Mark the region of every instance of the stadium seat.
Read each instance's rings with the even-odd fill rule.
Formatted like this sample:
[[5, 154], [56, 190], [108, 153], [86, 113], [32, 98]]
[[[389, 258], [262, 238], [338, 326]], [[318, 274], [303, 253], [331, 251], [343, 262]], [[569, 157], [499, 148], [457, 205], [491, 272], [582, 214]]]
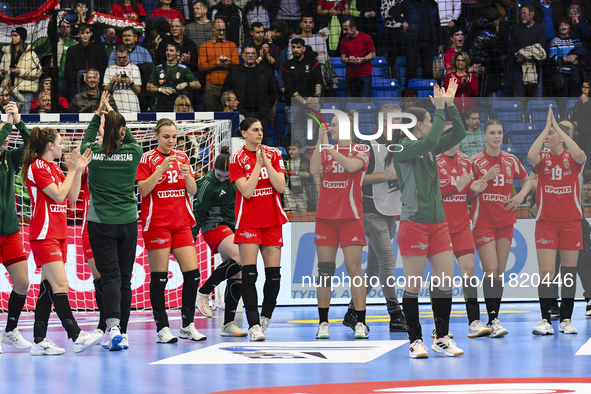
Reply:
[[352, 109], [359, 111], [367, 111], [376, 110], [376, 108], [373, 102], [366, 102], [362, 103], [358, 102], [348, 102], [346, 105], [345, 110], [347, 111], [354, 110]]
[[322, 108], [325, 109], [340, 109], [339, 103], [335, 102], [325, 102], [322, 104]]
[[388, 104], [394, 104], [400, 106], [401, 104], [399, 100], [393, 99], [389, 97], [376, 97], [378, 96], [374, 97], [374, 103], [377, 109], [381, 108], [383, 105]]
[[560, 112], [557, 104], [555, 100], [544, 100], [530, 99], [527, 104], [527, 112], [530, 116], [531, 122], [543, 122], [545, 123], [547, 119], [548, 109], [552, 107], [555, 118], [560, 119]]
[[286, 147], [280, 146], [276, 146], [276, 147], [281, 153], [284, 159], [288, 158], [287, 157], [287, 152], [285, 148]]
[[346, 69], [344, 68], [335, 68], [337, 67], [333, 68], [334, 72], [336, 73], [339, 78], [345, 78], [346, 76]]
[[346, 64], [342, 62], [340, 57], [332, 57], [330, 58], [333, 66], [333, 68], [346, 68]]
[[397, 79], [375, 77], [372, 82], [372, 92], [374, 97], [399, 97], [401, 85]]
[[509, 123], [520, 123], [524, 121], [525, 114], [521, 102], [517, 100], [501, 100], [497, 99], [492, 102], [492, 113], [493, 117], [502, 122], [504, 127]]
[[566, 104], [566, 108], [565, 117], [570, 119], [571, 117], [572, 119], [573, 112], [575, 105], [578, 100], [576, 99], [569, 99]]
[[433, 87], [437, 84], [437, 80], [433, 79], [420, 79], [416, 78], [408, 81], [408, 86], [409, 88], [413, 88], [419, 90], [428, 90], [431, 92], [433, 91]]

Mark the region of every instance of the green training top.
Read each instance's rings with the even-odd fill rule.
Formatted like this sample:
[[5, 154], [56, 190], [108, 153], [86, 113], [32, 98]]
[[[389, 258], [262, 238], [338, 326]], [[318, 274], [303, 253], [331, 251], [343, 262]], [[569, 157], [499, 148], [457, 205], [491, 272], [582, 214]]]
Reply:
[[89, 164], [88, 184], [90, 196], [87, 218], [89, 222], [117, 225], [130, 223], [136, 221], [138, 217], [137, 210], [137, 199], [135, 195], [135, 179], [139, 162], [143, 153], [141, 146], [134, 138], [130, 130], [126, 128], [126, 134], [118, 151], [110, 157], [106, 157], [103, 145], [95, 142], [97, 133], [100, 126], [100, 117], [96, 114], [91, 121], [85, 133], [80, 152], [85, 152], [88, 147], [93, 152], [92, 160]]
[[[25, 151], [29, 143], [30, 137], [30, 132], [22, 120], [16, 126], [20, 133], [24, 142], [22, 146], [16, 149], [8, 150], [1, 153], [0, 158], [0, 222], [0, 235], [10, 235], [19, 232], [19, 223], [17, 218], [15, 202], [15, 176], [19, 171]], [[4, 143], [5, 139], [12, 133], [12, 124], [6, 122], [0, 130], [0, 143]]]
[[192, 228], [194, 239], [201, 228], [203, 233], [222, 225], [227, 225], [233, 231], [235, 231], [235, 207], [237, 187], [228, 180], [221, 182], [215, 177], [214, 168], [199, 180], [198, 187], [193, 206], [193, 210], [197, 225]]
[[455, 105], [448, 107], [448, 113], [453, 124], [453, 131], [445, 136], [441, 136], [445, 120], [444, 109], [436, 109], [430, 133], [425, 137], [418, 140], [405, 139], [399, 143], [403, 146], [403, 151], [394, 153], [394, 164], [401, 192], [402, 209], [400, 220], [424, 223], [439, 223], [445, 220], [439, 183], [436, 158], [437, 155], [450, 149], [461, 142], [466, 134], [461, 118]]

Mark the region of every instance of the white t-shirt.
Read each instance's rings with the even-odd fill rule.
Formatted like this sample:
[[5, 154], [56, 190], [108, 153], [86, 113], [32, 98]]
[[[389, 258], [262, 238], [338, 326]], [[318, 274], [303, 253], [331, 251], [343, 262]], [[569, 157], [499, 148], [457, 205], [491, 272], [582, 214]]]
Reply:
[[[140, 109], [138, 97], [132, 90], [130, 84], [124, 83], [117, 83], [113, 85], [113, 97], [120, 113], [129, 112], [140, 112]], [[133, 83], [141, 86], [141, 75], [138, 67], [130, 62], [125, 66], [121, 66], [114, 64], [108, 67], [105, 72], [103, 84], [107, 85], [116, 74], [126, 73]]]
[[[305, 41], [306, 45], [309, 45], [314, 51], [318, 53], [318, 63], [322, 64], [326, 64], [328, 57], [327, 45], [325, 40], [321, 37], [316, 35], [312, 35], [311, 37], [303, 37], [300, 35], [295, 38], [301, 38]], [[291, 39], [288, 44], [288, 59], [292, 59], [293, 57], [291, 49]]]

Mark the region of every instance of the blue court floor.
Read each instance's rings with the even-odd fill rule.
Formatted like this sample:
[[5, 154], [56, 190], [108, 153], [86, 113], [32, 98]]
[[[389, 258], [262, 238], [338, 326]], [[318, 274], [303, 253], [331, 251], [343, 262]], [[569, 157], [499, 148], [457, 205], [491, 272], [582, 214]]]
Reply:
[[[314, 338], [317, 327], [317, 309], [313, 307], [281, 307], [276, 309], [265, 342], [252, 343], [246, 338], [222, 338], [219, 331], [223, 321], [223, 311], [215, 311], [213, 320], [198, 316], [195, 323], [198, 329], [209, 337], [206, 342], [192, 342], [181, 340], [176, 344], [157, 344], [151, 313], [133, 313], [129, 329], [130, 349], [118, 352], [110, 352], [98, 346], [74, 356], [72, 346], [54, 313], [48, 337], [67, 350], [63, 356], [30, 357], [29, 353], [4, 345], [4, 354], [0, 355], [0, 393], [108, 393], [256, 393], [476, 393], [481, 394], [506, 393], [591, 393], [591, 318], [584, 317], [585, 303], [576, 302], [572, 323], [580, 332], [576, 335], [566, 335], [558, 332], [558, 322], [554, 321], [555, 336], [534, 337], [530, 330], [541, 320], [537, 303], [506, 303], [502, 305], [500, 319], [510, 333], [504, 338], [467, 338], [467, 321], [464, 304], [454, 304], [450, 327], [458, 346], [465, 350], [465, 355], [453, 358], [431, 352], [428, 359], [409, 359], [407, 334], [388, 332], [388, 317], [385, 306], [369, 306], [367, 314], [371, 330], [369, 340], [353, 340], [353, 331], [340, 323], [347, 307], [331, 307], [331, 339], [320, 341]], [[425, 342], [430, 348], [431, 340], [429, 335], [433, 326], [430, 305], [420, 305]], [[78, 320], [84, 330], [94, 330], [98, 314], [77, 314]], [[25, 313], [18, 327], [26, 338], [31, 340], [33, 316]], [[175, 311], [170, 313], [170, 322], [175, 336], [180, 325], [180, 314]], [[247, 323], [241, 313], [236, 320], [244, 329]], [[0, 316], [1, 326], [5, 324], [5, 314]], [[485, 321], [484, 305], [480, 314]]]

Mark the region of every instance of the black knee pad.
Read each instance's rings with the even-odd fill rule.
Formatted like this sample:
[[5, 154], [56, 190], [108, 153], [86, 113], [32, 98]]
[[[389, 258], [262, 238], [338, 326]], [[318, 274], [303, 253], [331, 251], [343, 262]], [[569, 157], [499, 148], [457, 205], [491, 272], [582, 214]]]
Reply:
[[45, 280], [40, 283], [40, 291], [39, 298], [49, 300], [49, 302], [53, 303], [54, 294], [52, 290], [52, 288], [49, 281]]
[[155, 290], [160, 290], [164, 291], [166, 287], [168, 280], [168, 272], [153, 272], [149, 275], [151, 275], [150, 284], [150, 289]]
[[242, 281], [243, 285], [255, 285], [258, 277], [258, 274], [256, 265], [247, 265], [242, 267]]
[[218, 269], [221, 268], [225, 269], [225, 276], [226, 278], [230, 278], [232, 277], [241, 271], [241, 267], [239, 263], [234, 260], [230, 258], [222, 262], [218, 267]]
[[183, 273], [184, 286], [190, 287], [194, 287], [198, 288], [199, 287], [200, 279], [200, 273], [199, 269], [195, 269], [195, 270], [184, 272]]
[[268, 267], [270, 268], [265, 268], [265, 278], [266, 280], [275, 281], [280, 281], [281, 277], [280, 272], [280, 267]]
[[336, 270], [336, 262], [318, 262], [318, 276], [317, 285], [321, 287], [330, 287], [331, 279], [334, 275]]

